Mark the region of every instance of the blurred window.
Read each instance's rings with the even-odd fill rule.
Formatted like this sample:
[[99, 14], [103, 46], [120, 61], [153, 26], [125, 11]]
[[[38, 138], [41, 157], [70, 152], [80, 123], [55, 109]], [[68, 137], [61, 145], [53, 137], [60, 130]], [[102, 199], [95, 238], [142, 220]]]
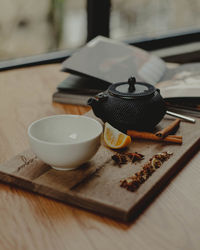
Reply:
[[[87, 0], [0, 0], [0, 60], [33, 55], [47, 52], [79, 47], [85, 43], [87, 38]], [[199, 13], [200, 5], [200, 0], [164, 0], [111, 0], [112, 6], [110, 12], [110, 37], [115, 39], [122, 40], [145, 38], [158, 36], [193, 29], [199, 29], [200, 17]], [[97, 2], [102, 0], [93, 0]]]
[[59, 50], [77, 47], [85, 43], [87, 27], [86, 0], [0, 0], [0, 58], [1, 60], [27, 56]]
[[112, 38], [121, 40], [147, 38], [182, 32], [186, 31], [200, 28], [200, 17], [199, 13], [200, 9], [200, 0], [164, 0], [112, 0], [112, 6], [110, 24], [110, 35]]

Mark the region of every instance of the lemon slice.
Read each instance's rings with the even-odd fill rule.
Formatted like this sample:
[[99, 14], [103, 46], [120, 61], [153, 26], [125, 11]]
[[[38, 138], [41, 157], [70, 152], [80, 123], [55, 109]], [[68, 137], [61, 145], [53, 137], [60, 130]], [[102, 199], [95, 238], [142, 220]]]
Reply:
[[123, 148], [130, 144], [131, 142], [131, 137], [121, 132], [115, 128], [110, 125], [110, 124], [106, 122], [105, 124], [104, 133], [104, 140], [107, 146], [114, 149], [118, 149]]

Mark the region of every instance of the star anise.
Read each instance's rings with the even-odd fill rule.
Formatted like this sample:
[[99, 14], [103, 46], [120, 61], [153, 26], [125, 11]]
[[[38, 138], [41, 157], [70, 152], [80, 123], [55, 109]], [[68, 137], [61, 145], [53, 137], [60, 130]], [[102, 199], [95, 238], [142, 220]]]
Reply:
[[143, 159], [144, 159], [144, 155], [143, 155], [139, 153], [135, 152], [136, 153], [126, 153], [126, 154], [128, 157], [132, 162], [139, 161]]

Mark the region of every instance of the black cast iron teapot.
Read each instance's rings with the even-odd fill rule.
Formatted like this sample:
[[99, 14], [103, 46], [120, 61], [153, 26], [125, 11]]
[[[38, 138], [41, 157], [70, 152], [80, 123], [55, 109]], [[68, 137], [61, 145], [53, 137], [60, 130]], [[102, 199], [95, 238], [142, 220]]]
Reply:
[[88, 99], [88, 104], [92, 107], [94, 114], [98, 117], [104, 122], [108, 122], [114, 127], [122, 131], [125, 131], [129, 129], [142, 130], [150, 130], [154, 128], [162, 119], [166, 112], [165, 103], [161, 95], [160, 96], [160, 91], [153, 86], [147, 83], [140, 82], [136, 82], [136, 78], [132, 77], [128, 79], [128, 82], [124, 82], [113, 84], [104, 92], [99, 93], [96, 97]]

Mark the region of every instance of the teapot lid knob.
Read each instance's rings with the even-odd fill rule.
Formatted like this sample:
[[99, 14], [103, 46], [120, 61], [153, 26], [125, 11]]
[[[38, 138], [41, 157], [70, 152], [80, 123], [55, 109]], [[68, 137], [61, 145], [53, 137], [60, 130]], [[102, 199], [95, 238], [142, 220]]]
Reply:
[[129, 86], [128, 91], [131, 92], [135, 91], [135, 85], [136, 81], [135, 77], [131, 76], [128, 80], [128, 82]]
[[113, 84], [110, 85], [108, 89], [108, 93], [114, 96], [127, 99], [134, 99], [138, 98], [152, 95], [155, 91], [156, 90], [155, 87], [147, 83], [141, 82], [137, 82], [135, 77], [131, 76], [126, 82], [121, 82]]

